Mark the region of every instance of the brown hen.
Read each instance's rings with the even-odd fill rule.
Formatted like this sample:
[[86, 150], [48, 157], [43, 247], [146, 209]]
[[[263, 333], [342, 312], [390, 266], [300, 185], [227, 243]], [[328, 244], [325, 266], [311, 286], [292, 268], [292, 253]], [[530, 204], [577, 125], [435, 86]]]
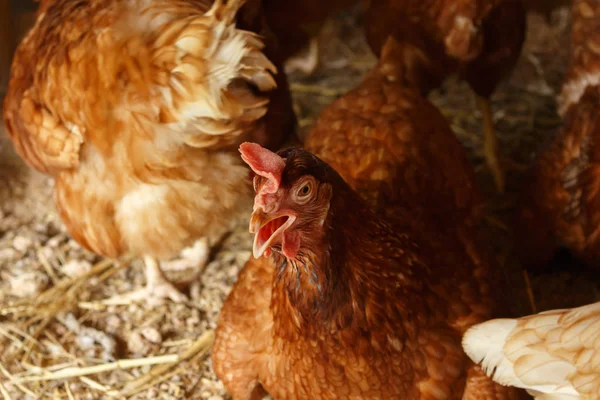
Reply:
[[518, 231], [523, 235], [516, 241], [523, 261], [529, 267], [536, 269], [544, 268], [559, 247], [564, 247], [579, 259], [592, 266], [600, 267], [600, 3], [596, 0], [574, 0], [572, 18], [571, 62], [559, 99], [559, 112], [563, 117], [563, 125], [556, 135], [539, 153], [523, 186], [518, 216]]
[[194, 262], [201, 263], [208, 254], [208, 245], [221, 236], [236, 217], [248, 209], [251, 199], [248, 171], [235, 152], [240, 142], [250, 139], [276, 148], [295, 124], [285, 78], [268, 58], [269, 54], [259, 33], [266, 33], [262, 19], [246, 22], [243, 11], [237, 27], [236, 16], [243, 1], [211, 2], [203, 0], [81, 0], [45, 0], [41, 4], [36, 23], [16, 51], [8, 93], [4, 105], [4, 116], [9, 134], [17, 151], [30, 166], [55, 177], [55, 203], [70, 234], [85, 247], [107, 257], [118, 258], [127, 254], [145, 258], [147, 271], [147, 288], [130, 296], [136, 298], [184, 300], [184, 296], [165, 280], [157, 260], [168, 260], [188, 245], [197, 250]]
[[516, 399], [521, 393], [494, 383], [462, 353], [461, 338], [466, 329], [498, 312], [493, 292], [503, 285], [495, 281], [485, 252], [474, 238], [471, 223], [476, 217], [480, 197], [463, 150], [440, 113], [414, 88], [399, 82], [394, 70], [386, 68], [386, 54], [393, 52], [393, 40], [386, 45], [383, 62], [372, 70], [358, 88], [341, 97], [325, 109], [307, 138], [306, 150], [290, 149], [274, 154], [253, 144], [242, 144], [242, 156], [257, 174], [254, 181], [256, 194], [250, 229], [255, 232], [253, 256], [241, 273], [221, 312], [213, 352], [213, 367], [235, 400], [258, 399], [266, 391], [276, 399]]
[[391, 36], [408, 49], [399, 53], [394, 62], [402, 66], [407, 77], [412, 78], [424, 93], [440, 85], [447, 76], [457, 73], [468, 82], [476, 94], [484, 119], [484, 153], [486, 161], [492, 172], [499, 191], [504, 189], [504, 174], [501, 166], [489, 99], [499, 82], [509, 73], [519, 57], [525, 36], [526, 16], [522, 0], [364, 0], [367, 4], [366, 25], [366, 37], [373, 51], [379, 55], [386, 40]]

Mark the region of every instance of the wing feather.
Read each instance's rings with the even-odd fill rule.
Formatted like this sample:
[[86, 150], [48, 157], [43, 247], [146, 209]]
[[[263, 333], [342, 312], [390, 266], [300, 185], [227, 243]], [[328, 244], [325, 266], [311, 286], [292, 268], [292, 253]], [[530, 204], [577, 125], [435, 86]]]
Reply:
[[481, 364], [487, 374], [499, 383], [526, 389], [535, 395], [537, 399], [560, 399], [564, 398], [595, 399], [600, 397], [600, 362], [600, 348], [598, 338], [600, 334], [600, 302], [571, 310], [557, 310], [518, 319], [493, 320], [473, 327], [463, 337], [463, 346], [466, 352], [473, 361]]

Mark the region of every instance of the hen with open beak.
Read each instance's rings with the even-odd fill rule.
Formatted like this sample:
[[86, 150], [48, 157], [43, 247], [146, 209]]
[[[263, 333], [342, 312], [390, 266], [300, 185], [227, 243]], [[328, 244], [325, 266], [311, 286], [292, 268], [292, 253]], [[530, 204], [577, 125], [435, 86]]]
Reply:
[[295, 212], [282, 206], [281, 202], [283, 198], [280, 194], [281, 177], [285, 166], [285, 160], [280, 156], [254, 143], [244, 143], [239, 147], [242, 158], [261, 179], [260, 184], [255, 185], [256, 193], [253, 213], [250, 220], [249, 231], [255, 234], [253, 246], [253, 254], [256, 259], [264, 255], [269, 256], [273, 248], [280, 251], [288, 258], [294, 257], [299, 245], [296, 235], [286, 231], [296, 220], [297, 216]]

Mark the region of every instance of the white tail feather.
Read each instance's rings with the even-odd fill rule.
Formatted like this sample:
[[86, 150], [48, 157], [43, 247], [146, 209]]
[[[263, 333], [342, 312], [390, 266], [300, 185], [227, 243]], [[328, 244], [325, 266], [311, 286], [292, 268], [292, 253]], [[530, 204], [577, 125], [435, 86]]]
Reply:
[[510, 386], [526, 389], [537, 399], [556, 400], [581, 398], [570, 380], [576, 371], [575, 366], [567, 360], [552, 354], [548, 351], [555, 345], [544, 340], [553, 335], [552, 328], [557, 328], [562, 311], [553, 311], [519, 319], [496, 319], [474, 326], [467, 331], [463, 338], [463, 347], [467, 355], [476, 363], [480, 364], [488, 376], [501, 385]]
[[513, 330], [517, 325], [517, 321], [510, 319], [496, 319], [475, 326], [469, 329], [465, 334], [463, 338], [463, 347], [467, 355], [476, 363], [481, 365], [485, 373], [499, 383], [505, 385], [523, 387], [519, 379], [514, 372], [512, 363], [507, 358], [504, 352], [504, 347], [509, 336]]

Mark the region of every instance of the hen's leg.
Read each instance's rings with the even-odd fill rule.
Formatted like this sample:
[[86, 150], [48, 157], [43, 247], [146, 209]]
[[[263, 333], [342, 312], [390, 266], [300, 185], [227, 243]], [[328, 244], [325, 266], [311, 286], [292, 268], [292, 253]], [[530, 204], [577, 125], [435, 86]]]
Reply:
[[160, 267], [158, 260], [152, 257], [144, 257], [146, 271], [146, 276], [147, 282], [145, 287], [126, 294], [114, 296], [104, 302], [118, 304], [130, 301], [143, 301], [152, 306], [162, 304], [165, 299], [169, 299], [174, 302], [183, 302], [187, 301], [187, 297], [182, 293], [170, 282], [166, 278]]
[[477, 96], [478, 103], [481, 109], [483, 118], [484, 138], [484, 156], [487, 164], [491, 171], [495, 181], [498, 191], [503, 192], [504, 188], [504, 172], [501, 167], [500, 162], [498, 139], [495, 132], [492, 115], [490, 101], [488, 98]]
[[148, 298], [151, 302], [153, 298], [159, 301], [168, 298], [175, 302], [185, 302], [188, 298], [175, 287], [172, 283], [167, 280], [159, 265], [158, 260], [151, 257], [145, 257], [144, 260], [146, 267], [146, 275], [147, 281], [146, 288], [142, 289], [142, 295], [145, 290], [147, 292], [139, 298], [143, 299]]
[[304, 56], [304, 52], [289, 59], [285, 64], [285, 72], [287, 73], [300, 72], [309, 75], [313, 74], [316, 70], [319, 64], [319, 38], [316, 36], [312, 38], [311, 37], [308, 48], [308, 54]]
[[177, 259], [161, 263], [162, 270], [169, 271], [183, 271], [192, 268], [201, 270], [205, 267], [209, 260], [210, 254], [210, 246], [207, 238], [203, 238], [195, 242], [194, 245], [185, 249], [181, 253], [181, 257], [177, 258]]

